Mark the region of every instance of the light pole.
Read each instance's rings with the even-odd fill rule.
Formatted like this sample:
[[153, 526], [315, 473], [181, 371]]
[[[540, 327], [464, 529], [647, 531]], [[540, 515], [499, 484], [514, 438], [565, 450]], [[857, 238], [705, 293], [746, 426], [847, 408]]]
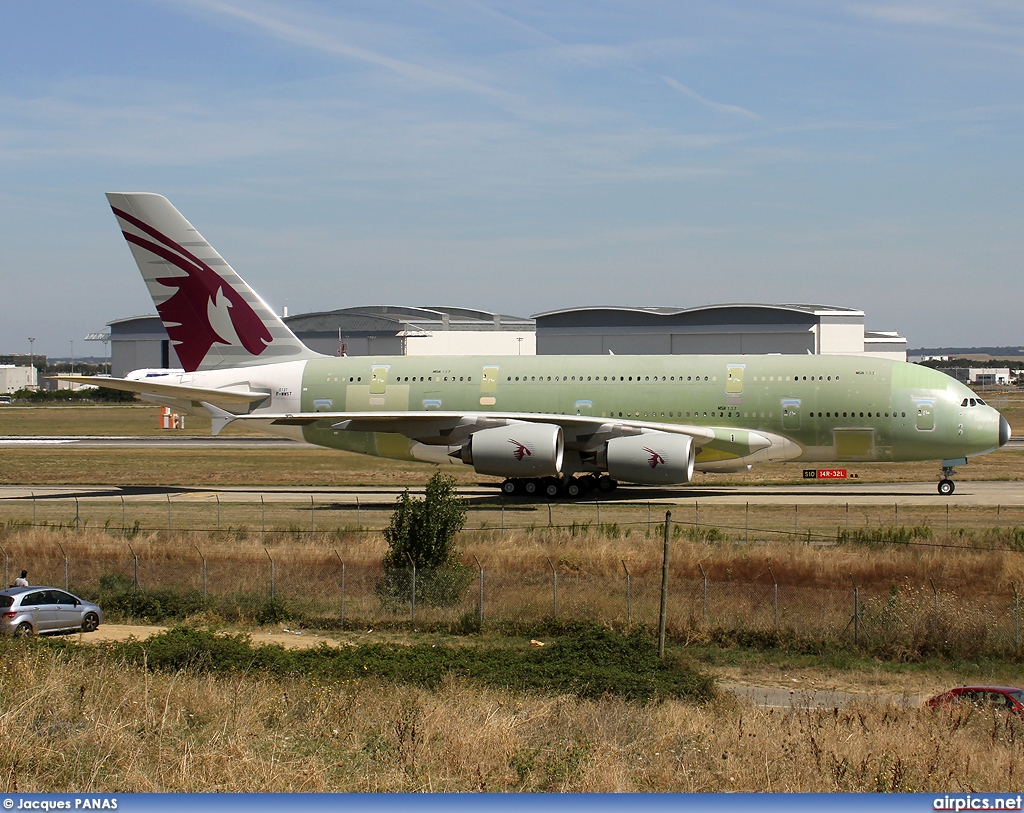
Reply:
[[[30, 342], [30, 367], [32, 371], [30, 374], [30, 379], [37, 379], [34, 366], [34, 345], [35, 337], [28, 337], [28, 341]], [[31, 380], [30, 382], [33, 386], [37, 386], [36, 380]]]
[[74, 343], [73, 340], [70, 340], [71, 357], [70, 368], [70, 374], [74, 375], [74, 352], [73, 347]]

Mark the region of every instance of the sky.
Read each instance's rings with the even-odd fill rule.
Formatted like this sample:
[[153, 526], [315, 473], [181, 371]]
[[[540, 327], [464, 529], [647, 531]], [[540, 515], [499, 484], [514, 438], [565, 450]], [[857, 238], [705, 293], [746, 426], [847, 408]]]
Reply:
[[1024, 5], [1016, 1], [652, 0], [367, 0], [363, 1], [255, 0], [0, 0], [0, 353], [44, 353], [53, 356], [103, 355], [102, 345], [83, 340], [111, 320], [155, 311], [103, 196], [108, 190], [163, 193], [270, 305], [294, 313], [373, 304], [461, 306], [523, 316], [565, 307], [596, 305], [687, 307], [726, 302], [810, 303], [862, 308], [869, 329], [901, 331], [911, 346], [1024, 345], [1019, 312], [1024, 241]]

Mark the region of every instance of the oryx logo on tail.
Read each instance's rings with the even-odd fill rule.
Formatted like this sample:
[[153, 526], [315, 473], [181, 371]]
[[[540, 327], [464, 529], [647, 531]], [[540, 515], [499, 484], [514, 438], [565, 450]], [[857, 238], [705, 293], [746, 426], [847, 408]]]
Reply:
[[214, 344], [240, 345], [253, 356], [259, 356], [273, 340], [269, 330], [247, 301], [211, 267], [184, 247], [138, 218], [116, 207], [112, 207], [116, 216], [136, 229], [145, 236], [122, 229], [125, 239], [184, 272], [184, 276], [170, 275], [155, 277], [156, 283], [176, 291], [167, 299], [156, 306], [178, 357], [187, 372], [198, 369]]
[[513, 452], [513, 455], [517, 461], [521, 461], [528, 456], [532, 456], [533, 452], [531, 448], [524, 444], [509, 437], [508, 442], [516, 447]]
[[665, 460], [659, 453], [648, 447], [643, 447], [644, 451], [650, 454], [648, 460], [648, 464], [653, 470], [659, 465], [665, 465]]

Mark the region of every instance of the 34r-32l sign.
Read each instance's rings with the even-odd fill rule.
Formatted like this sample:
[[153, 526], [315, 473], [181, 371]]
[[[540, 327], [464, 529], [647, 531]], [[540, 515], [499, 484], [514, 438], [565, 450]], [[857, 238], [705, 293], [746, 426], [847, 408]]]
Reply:
[[808, 469], [803, 471], [803, 475], [804, 479], [843, 479], [847, 478], [847, 469]]

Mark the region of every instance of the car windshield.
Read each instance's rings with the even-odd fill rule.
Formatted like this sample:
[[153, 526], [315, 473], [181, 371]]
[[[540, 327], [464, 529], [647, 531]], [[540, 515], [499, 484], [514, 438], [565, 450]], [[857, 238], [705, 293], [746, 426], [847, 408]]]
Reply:
[[1011, 697], [1019, 703], [1024, 704], [1024, 690], [1016, 690], [1012, 691], [1006, 692], [1007, 695]]

